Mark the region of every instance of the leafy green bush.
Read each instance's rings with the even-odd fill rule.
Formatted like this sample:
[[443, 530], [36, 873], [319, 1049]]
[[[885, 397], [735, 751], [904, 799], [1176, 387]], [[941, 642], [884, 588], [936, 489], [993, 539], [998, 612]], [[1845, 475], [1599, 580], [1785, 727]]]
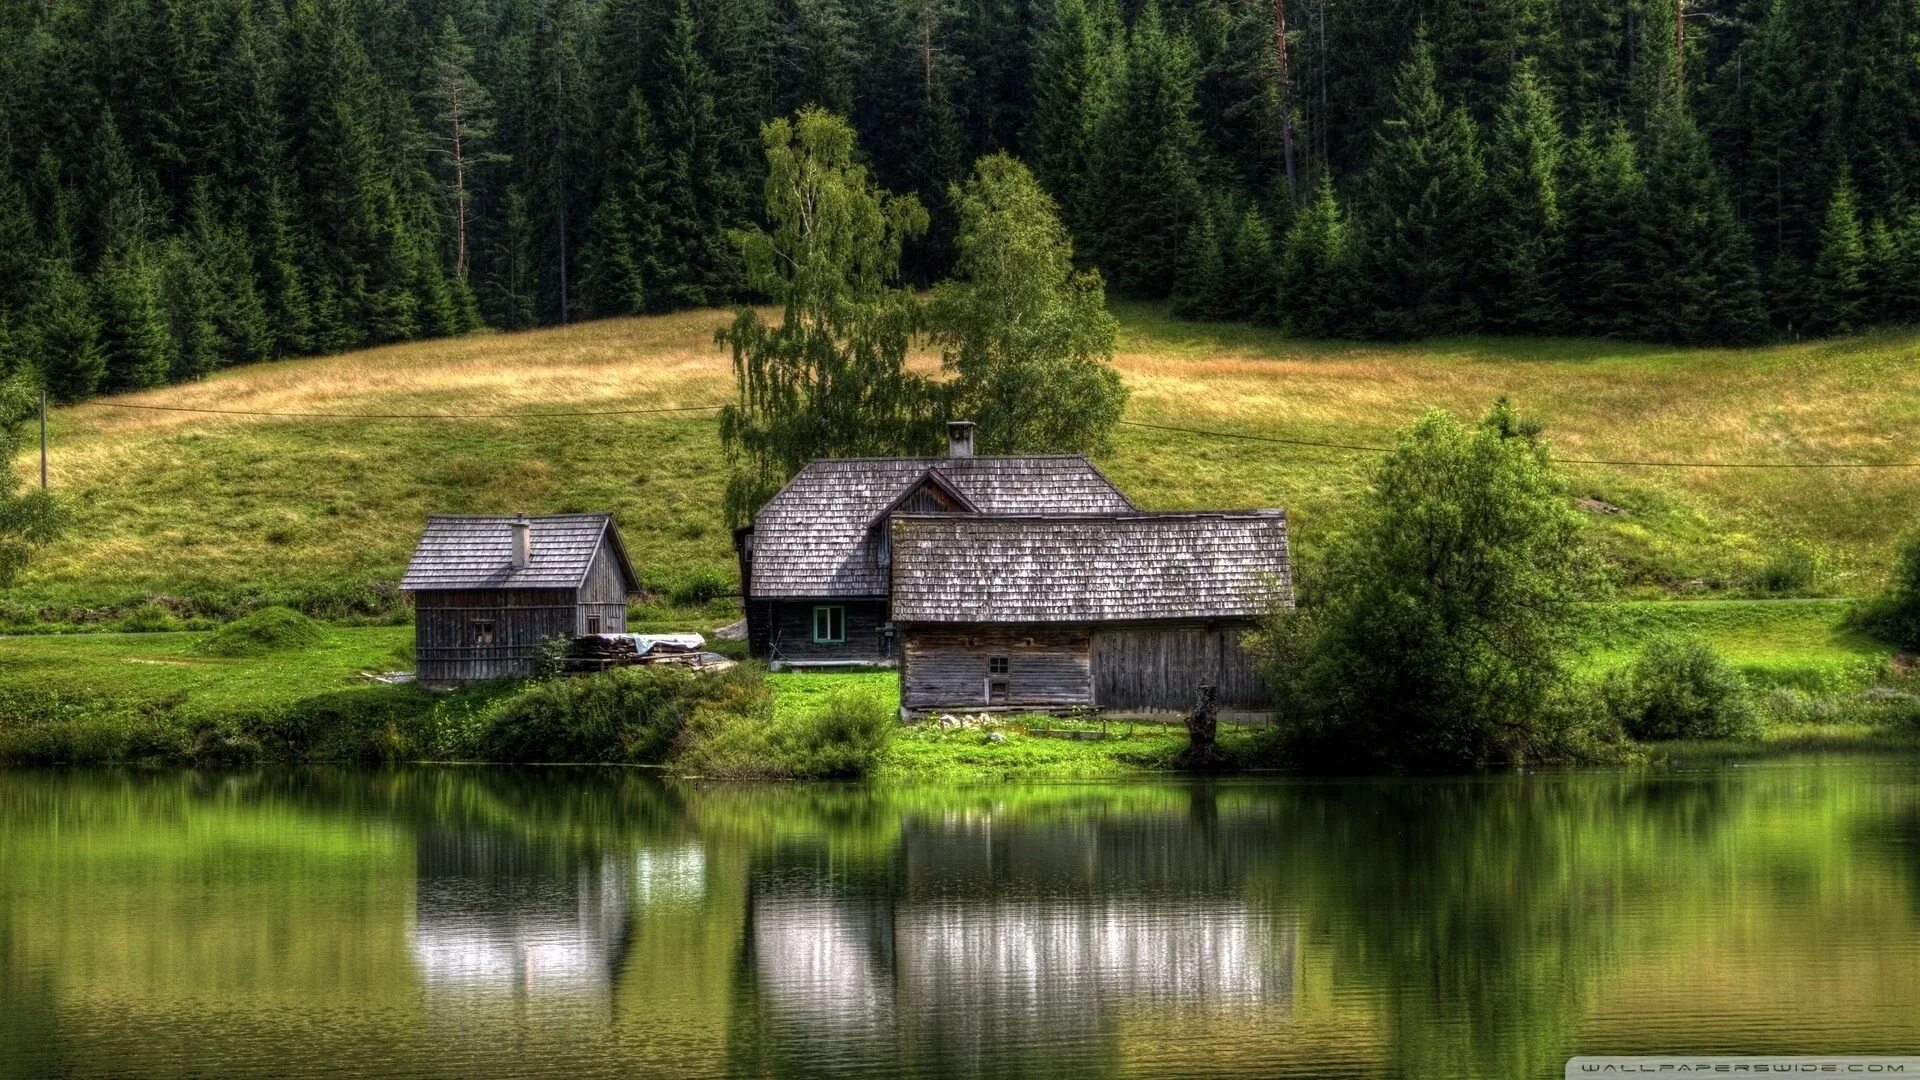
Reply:
[[701, 568], [691, 572], [673, 584], [668, 591], [668, 600], [674, 607], [699, 607], [732, 595], [738, 591], [738, 585], [733, 575], [709, 568]]
[[1886, 594], [1864, 603], [1856, 610], [1853, 621], [1862, 628], [1904, 649], [1920, 651], [1920, 527], [1916, 527], [1901, 544], [1897, 553], [1893, 579]]
[[842, 689], [831, 694], [819, 709], [804, 713], [776, 714], [770, 703], [749, 712], [704, 708], [695, 714], [681, 738], [675, 761], [682, 769], [703, 776], [742, 779], [860, 779], [871, 772], [885, 751], [898, 724], [892, 708], [878, 695]]
[[662, 763], [691, 716], [703, 708], [721, 716], [770, 710], [771, 693], [757, 669], [743, 665], [722, 673], [700, 673], [668, 666], [620, 668], [608, 672], [533, 684], [505, 701], [492, 716], [480, 741], [480, 751], [489, 759], [516, 762], [601, 762]]
[[1770, 594], [1808, 593], [1814, 589], [1818, 578], [1818, 560], [1813, 551], [1798, 545], [1790, 545], [1776, 553], [1755, 575], [1754, 584], [1759, 591]]
[[1762, 728], [1743, 676], [1700, 639], [1666, 639], [1652, 641], [1632, 664], [1609, 675], [1601, 690], [1608, 711], [1627, 734], [1638, 740], [1754, 737]]
[[123, 631], [138, 633], [163, 632], [178, 629], [179, 624], [172, 611], [160, 604], [150, 601], [136, 608], [121, 620], [120, 627]]
[[225, 625], [211, 634], [199, 644], [200, 651], [214, 656], [233, 657], [255, 656], [309, 646], [318, 642], [323, 634], [320, 626], [299, 612], [283, 607], [267, 607]]

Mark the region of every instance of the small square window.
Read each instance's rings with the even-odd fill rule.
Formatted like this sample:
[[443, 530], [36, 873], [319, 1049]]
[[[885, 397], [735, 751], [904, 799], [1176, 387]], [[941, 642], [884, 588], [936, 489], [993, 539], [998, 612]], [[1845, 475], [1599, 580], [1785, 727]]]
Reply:
[[494, 641], [494, 622], [490, 620], [474, 620], [472, 624], [473, 644], [478, 645], [492, 645]]
[[586, 621], [586, 633], [589, 635], [597, 635], [601, 633], [602, 621], [600, 615], [588, 615]]
[[1004, 676], [1009, 673], [1009, 658], [1005, 656], [991, 656], [989, 660], [989, 675]]
[[843, 644], [846, 638], [845, 611], [844, 606], [818, 606], [813, 609], [813, 628], [812, 641], [817, 644]]

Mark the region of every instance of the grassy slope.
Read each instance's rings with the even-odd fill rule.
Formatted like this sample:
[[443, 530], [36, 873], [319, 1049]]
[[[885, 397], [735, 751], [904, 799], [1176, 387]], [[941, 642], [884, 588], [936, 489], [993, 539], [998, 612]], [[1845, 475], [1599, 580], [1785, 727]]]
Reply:
[[[149, 595], [221, 595], [249, 589], [298, 597], [397, 577], [427, 512], [614, 510], [651, 586], [731, 572], [729, 537], [720, 516], [721, 458], [711, 414], [520, 420], [295, 420], [126, 411], [96, 404], [59, 411], [53, 422], [53, 483], [77, 505], [79, 525], [1, 599], [20, 612], [43, 608], [70, 617], [125, 607]], [[1602, 343], [1481, 339], [1387, 346], [1291, 342], [1256, 328], [1175, 323], [1152, 308], [1125, 308], [1119, 366], [1133, 392], [1130, 420], [1348, 442], [1379, 443], [1433, 405], [1473, 414], [1504, 393], [1544, 421], [1563, 456], [1706, 460], [1895, 459], [1914, 456], [1910, 433], [1920, 427], [1920, 334], [1888, 335], [1756, 350], [1682, 351]], [[120, 398], [141, 404], [286, 411], [434, 412], [671, 407], [721, 402], [732, 390], [726, 358], [711, 345], [721, 314], [705, 312], [416, 344], [239, 369], [199, 383]], [[1592, 517], [1593, 531], [1639, 593], [1671, 596], [1738, 582], [1787, 543], [1807, 544], [1824, 558], [1823, 591], [1855, 594], [1873, 586], [1891, 539], [1920, 504], [1920, 469], [1834, 472], [1640, 469], [1571, 466], [1578, 492], [1624, 507], [1628, 514]], [[1145, 507], [1289, 505], [1303, 550], [1339, 528], [1373, 461], [1372, 456], [1126, 429], [1101, 465]]]

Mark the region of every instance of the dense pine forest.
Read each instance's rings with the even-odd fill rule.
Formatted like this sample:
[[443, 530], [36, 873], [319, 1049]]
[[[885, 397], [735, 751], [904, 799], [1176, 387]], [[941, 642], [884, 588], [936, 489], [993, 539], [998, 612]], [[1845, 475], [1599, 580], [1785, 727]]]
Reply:
[[1748, 341], [1844, 332], [1911, 318], [1920, 288], [1920, 0], [454, 0], [5, 0], [0, 7], [0, 345], [7, 366], [37, 369], [60, 399], [189, 379], [233, 363], [492, 327], [513, 328], [753, 299], [736, 234], [763, 218], [762, 123], [814, 104], [850, 119], [875, 181], [926, 205], [931, 226], [902, 256], [908, 283], [932, 284], [955, 261], [955, 185], [983, 155], [1005, 150], [1028, 162], [1057, 202], [1079, 252], [1123, 296], [1167, 296], [1188, 317], [1269, 321], [1303, 336], [1403, 337], [1464, 332], [1595, 335], [1683, 343]]

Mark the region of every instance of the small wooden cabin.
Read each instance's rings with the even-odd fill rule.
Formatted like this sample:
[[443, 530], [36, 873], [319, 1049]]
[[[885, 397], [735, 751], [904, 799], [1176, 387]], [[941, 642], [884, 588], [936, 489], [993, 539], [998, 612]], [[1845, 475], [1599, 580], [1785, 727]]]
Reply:
[[751, 652], [777, 666], [879, 665], [895, 663], [898, 651], [889, 600], [890, 522], [901, 513], [946, 513], [970, 515], [1125, 512], [1136, 508], [1086, 457], [1078, 455], [974, 456], [973, 424], [958, 420], [950, 425], [947, 457], [822, 459], [809, 463], [759, 512], [752, 527], [736, 532]]
[[901, 642], [901, 706], [908, 715], [941, 710], [1045, 710], [1086, 707], [1125, 714], [1188, 710], [1200, 685], [1212, 685], [1222, 709], [1253, 712], [1266, 708], [1268, 691], [1241, 638], [1263, 616], [1292, 602], [1286, 514], [1281, 510], [1247, 512], [1021, 516], [897, 515], [892, 520], [891, 604]]
[[446, 687], [495, 678], [529, 677], [538, 648], [552, 637], [625, 632], [627, 600], [640, 592], [637, 577], [610, 514], [573, 514], [535, 517], [432, 515], [400, 587], [414, 597], [417, 678], [422, 685]]

